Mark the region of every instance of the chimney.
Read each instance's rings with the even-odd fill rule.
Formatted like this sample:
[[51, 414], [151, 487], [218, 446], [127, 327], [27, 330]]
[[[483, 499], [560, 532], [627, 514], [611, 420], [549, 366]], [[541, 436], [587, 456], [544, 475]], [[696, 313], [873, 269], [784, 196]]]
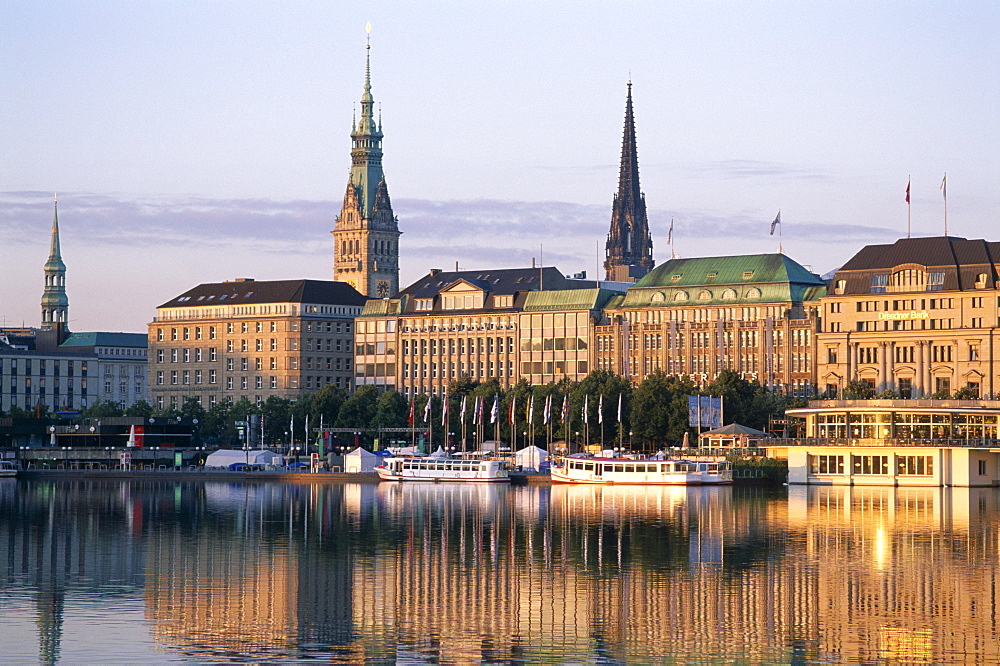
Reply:
[[436, 276], [442, 272], [441, 269], [435, 268], [433, 268], [429, 270], [429, 276], [433, 277]]

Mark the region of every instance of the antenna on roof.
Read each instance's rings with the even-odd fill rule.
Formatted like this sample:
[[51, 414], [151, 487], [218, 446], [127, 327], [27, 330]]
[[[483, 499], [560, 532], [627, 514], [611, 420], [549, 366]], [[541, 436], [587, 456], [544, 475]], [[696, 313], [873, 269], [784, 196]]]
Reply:
[[543, 257], [543, 244], [540, 244], [539, 267], [539, 290], [542, 291], [544, 290], [543, 281], [543, 264], [544, 266]]

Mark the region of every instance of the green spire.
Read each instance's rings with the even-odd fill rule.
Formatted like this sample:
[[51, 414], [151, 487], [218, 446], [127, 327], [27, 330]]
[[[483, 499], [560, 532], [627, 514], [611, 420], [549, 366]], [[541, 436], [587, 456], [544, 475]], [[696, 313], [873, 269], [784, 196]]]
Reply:
[[381, 141], [383, 136], [374, 114], [374, 100], [371, 89], [370, 42], [366, 47], [365, 81], [361, 102], [361, 113], [352, 133], [352, 162], [350, 182], [357, 188], [362, 218], [369, 219], [373, 212], [377, 190], [383, 179]]
[[65, 288], [65, 279], [66, 267], [61, 257], [58, 222], [57, 200], [54, 196], [54, 213], [50, 243], [50, 253], [47, 261], [44, 266], [45, 285], [41, 303], [43, 328], [48, 328], [57, 323], [66, 324], [68, 312], [68, 299]]

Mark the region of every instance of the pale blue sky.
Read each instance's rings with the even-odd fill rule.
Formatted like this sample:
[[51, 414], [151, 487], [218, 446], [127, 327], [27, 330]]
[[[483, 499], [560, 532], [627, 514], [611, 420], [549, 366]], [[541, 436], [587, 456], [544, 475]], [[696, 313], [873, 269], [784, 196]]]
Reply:
[[197, 283], [248, 276], [264, 279], [332, 276], [331, 230], [348, 177], [351, 114], [361, 93], [366, 21], [372, 21], [373, 93], [383, 112], [386, 177], [402, 232], [402, 282], [407, 285], [432, 267], [494, 268], [529, 264], [543, 244], [545, 263], [593, 275], [606, 234], [617, 176], [626, 80], [633, 79], [641, 181], [647, 200], [657, 262], [669, 258], [665, 232], [674, 216], [676, 251], [686, 257], [775, 251], [777, 244], [766, 229], [780, 207], [786, 254], [821, 273], [834, 269], [866, 243], [890, 241], [906, 233], [905, 185], [912, 174], [914, 235], [942, 233], [941, 176], [948, 171], [950, 234], [994, 240], [1000, 188], [997, 118], [1000, 99], [1000, 5], [992, 2], [384, 3], [252, 2], [56, 2], [9, 0], [0, 6], [0, 128], [0, 259], [6, 267], [0, 322], [37, 324], [53, 192], [58, 191], [73, 329], [143, 330], [158, 304]]

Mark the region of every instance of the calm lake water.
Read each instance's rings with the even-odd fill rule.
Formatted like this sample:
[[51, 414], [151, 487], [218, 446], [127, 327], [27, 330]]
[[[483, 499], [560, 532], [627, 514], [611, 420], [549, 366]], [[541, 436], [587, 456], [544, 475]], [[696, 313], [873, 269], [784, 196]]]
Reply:
[[224, 661], [441, 662], [881, 662], [886, 663], [999, 662], [998, 556], [1000, 552], [1000, 490], [959, 489], [510, 487], [388, 484], [309, 485], [196, 482], [5, 480], [0, 486], [0, 606], [4, 628], [0, 651], [3, 663]]

